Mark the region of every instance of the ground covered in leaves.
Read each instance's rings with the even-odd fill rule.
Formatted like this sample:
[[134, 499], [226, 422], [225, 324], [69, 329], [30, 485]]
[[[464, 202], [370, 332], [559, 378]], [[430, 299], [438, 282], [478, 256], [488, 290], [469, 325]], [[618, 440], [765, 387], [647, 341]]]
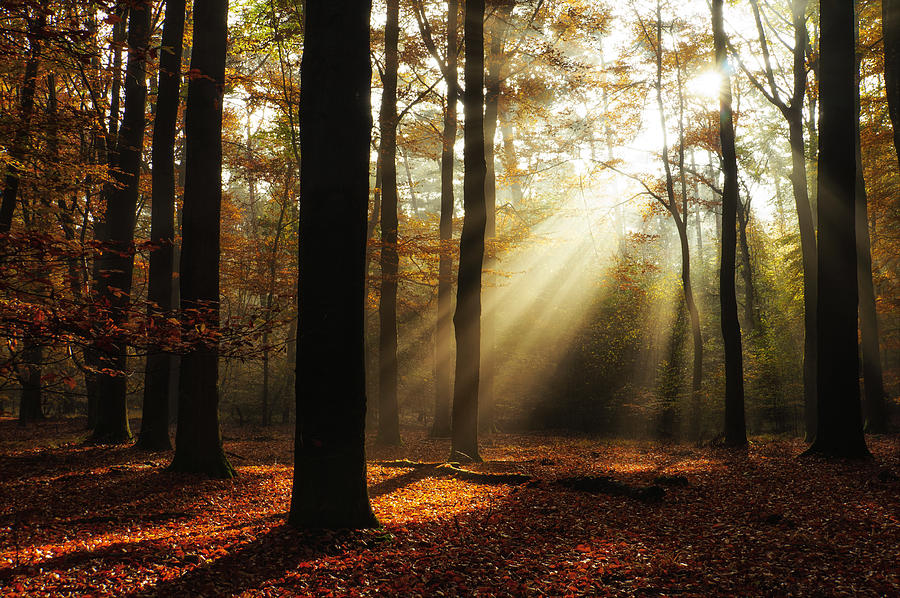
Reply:
[[532, 479], [465, 477], [451, 469], [390, 462], [401, 459], [439, 463], [449, 452], [448, 443], [408, 429], [402, 449], [369, 449], [369, 491], [382, 529], [355, 532], [301, 533], [284, 525], [291, 487], [291, 429], [226, 429], [224, 442], [239, 476], [232, 481], [215, 481], [166, 471], [171, 453], [143, 453], [126, 446], [81, 446], [83, 420], [53, 421], [22, 429], [11, 420], [0, 420], [0, 594], [7, 596], [346, 596], [369, 595], [444, 596], [684, 595], [689, 596], [784, 595], [900, 596], [900, 488], [897, 437], [869, 437], [875, 460], [859, 464], [796, 458], [805, 446], [798, 440], [755, 441], [746, 455], [711, 448], [543, 435], [491, 435], [482, 440], [484, 463], [467, 469], [489, 473], [521, 473]]

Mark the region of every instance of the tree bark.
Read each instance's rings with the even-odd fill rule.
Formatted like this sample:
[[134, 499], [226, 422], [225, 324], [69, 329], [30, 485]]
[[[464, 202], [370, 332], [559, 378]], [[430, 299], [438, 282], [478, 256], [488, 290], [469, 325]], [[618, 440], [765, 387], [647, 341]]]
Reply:
[[[484, 126], [485, 144], [484, 148], [486, 169], [485, 180], [485, 208], [486, 214], [485, 239], [492, 239], [496, 237], [496, 196], [495, 145], [501, 90], [501, 71], [504, 59], [503, 50], [507, 21], [514, 3], [505, 3], [497, 8], [489, 21], [491, 40], [489, 49], [487, 75], [485, 81], [485, 95]], [[495, 411], [494, 380], [495, 358], [495, 330], [492, 310], [486, 310], [482, 317], [482, 352], [479, 397], [479, 421], [482, 428], [489, 429], [493, 426]]]
[[882, 22], [884, 46], [884, 73], [886, 92], [892, 126], [895, 151], [900, 162], [900, 0], [882, 0]]
[[182, 357], [179, 384], [179, 397], [175, 454], [170, 468], [175, 471], [201, 473], [216, 478], [231, 478], [236, 474], [224, 453], [219, 425], [218, 360], [220, 220], [222, 193], [222, 107], [225, 70], [228, 0], [195, 0], [193, 46], [185, 119], [185, 149], [186, 171], [183, 205], [181, 264], [179, 280], [182, 316], [186, 319], [185, 328], [206, 327], [206, 334], [189, 348]]
[[380, 114], [380, 152], [382, 175], [381, 246], [381, 289], [379, 303], [379, 398], [377, 443], [381, 445], [395, 446], [400, 444], [398, 394], [398, 345], [397, 298], [399, 267], [398, 240], [397, 136], [398, 119], [397, 106], [397, 80], [399, 64], [398, 42], [399, 34], [399, 0], [386, 0], [387, 12], [385, 30], [385, 56]]
[[730, 77], [727, 73], [727, 44], [723, 21], [723, 0], [712, 0], [712, 23], [717, 67], [723, 77], [720, 92], [720, 135], [723, 159], [724, 178], [722, 204], [722, 220], [720, 278], [720, 308], [725, 357], [725, 446], [738, 448], [747, 446], [745, 418], [741, 334], [735, 290], [736, 224], [737, 209], [739, 201], [734, 127], [732, 109]]
[[[855, 153], [856, 163], [855, 198], [854, 206], [857, 261], [858, 301], [860, 338], [864, 387], [864, 422], [865, 430], [871, 433], [887, 433], [888, 418], [880, 350], [878, 319], [872, 269], [871, 246], [867, 209], [867, 197], [861, 149], [860, 128], [860, 79], [859, 72], [861, 57], [857, 56], [856, 66], [857, 70], [856, 85]], [[856, 22], [855, 33], [859, 32], [859, 23]]]
[[454, 207], [454, 169], [455, 155], [454, 148], [457, 136], [458, 121], [457, 112], [458, 90], [457, 74], [458, 64], [458, 0], [447, 0], [447, 31], [446, 44], [447, 66], [445, 80], [447, 91], [442, 137], [441, 172], [441, 204], [439, 230], [440, 246], [438, 288], [438, 314], [435, 335], [435, 416], [431, 432], [433, 437], [449, 437], [451, 432], [450, 406], [451, 402], [451, 363], [453, 351], [451, 344], [452, 290], [452, 273], [453, 251], [451, 242]]
[[[133, 249], [135, 214], [139, 196], [147, 97], [146, 70], [150, 33], [151, 7], [149, 2], [140, 2], [130, 6], [128, 22], [128, 56], [125, 75], [125, 103], [121, 126], [118, 131], [115, 151], [117, 168], [114, 172], [116, 186], [108, 196], [105, 219], [107, 238], [103, 248], [102, 270], [99, 291], [100, 301], [110, 309], [110, 316], [116, 328], [121, 328], [129, 319], [134, 258]], [[114, 333], [109, 351], [105, 351], [106, 367], [115, 370], [113, 374], [101, 373], [98, 377], [98, 393], [97, 420], [92, 437], [93, 442], [120, 443], [131, 440], [127, 409], [127, 340], [120, 330]]]
[[753, 276], [747, 232], [750, 215], [749, 208], [739, 201], [737, 207], [738, 241], [741, 256], [742, 274], [745, 292], [744, 317], [748, 335], [752, 333], [758, 325], [755, 291], [753, 283]]
[[29, 25], [29, 55], [26, 63], [23, 82], [20, 94], [19, 112], [17, 117], [18, 123], [13, 143], [8, 153], [11, 160], [7, 162], [4, 187], [0, 204], [0, 234], [9, 232], [13, 220], [20, 178], [20, 170], [17, 163], [24, 157], [30, 131], [30, 124], [34, 109], [34, 100], [40, 59], [41, 43], [46, 17], [43, 9], [39, 8], [38, 13]]
[[[300, 121], [301, 175], [297, 355], [297, 422], [293, 487], [289, 523], [300, 528], [357, 528], [378, 526], [366, 493], [365, 426], [366, 403], [364, 330], [365, 262], [371, 116], [369, 39], [371, 2], [352, 0], [306, 0], [305, 44], [301, 67]], [[341, 367], [340, 375], [334, 376], [334, 367]]]
[[464, 223], [461, 235], [456, 312], [454, 318], [457, 353], [452, 418], [451, 461], [480, 461], [477, 439], [478, 431], [478, 402], [481, 344], [481, 290], [486, 212], [484, 195], [486, 170], [484, 146], [484, 26], [485, 0], [468, 0], [465, 5], [464, 33], [465, 37], [464, 145]]
[[25, 377], [21, 380], [22, 384], [20, 396], [19, 416], [18, 420], [20, 424], [30, 423], [44, 419], [41, 402], [41, 368], [43, 360], [43, 347], [30, 336], [24, 339], [24, 347], [21, 353], [25, 368]]
[[[656, 96], [663, 141], [662, 159], [665, 176], [666, 199], [663, 203], [669, 212], [675, 224], [678, 233], [682, 267], [681, 274], [684, 300], [691, 322], [693, 350], [692, 383], [692, 395], [695, 399], [699, 395], [702, 383], [702, 338], [698, 309], [694, 297], [692, 283], [689, 244], [687, 234], [687, 209], [686, 186], [683, 176], [683, 153], [679, 149], [679, 164], [682, 176], [682, 201], [680, 210], [675, 192], [675, 183], [669, 159], [666, 119], [662, 95], [663, 62], [662, 57], [662, 23], [661, 4], [657, 2], [656, 39]], [[692, 427], [697, 425], [693, 422]]]
[[819, 231], [818, 240], [818, 290], [817, 294], [818, 362], [817, 378], [818, 412], [816, 437], [808, 452], [837, 457], [857, 458], [869, 455], [863, 433], [858, 374], [857, 316], [858, 310], [857, 262], [855, 227], [855, 190], [857, 178], [855, 148], [856, 115], [855, 22], [854, 4], [843, 0], [820, 0], [821, 41], [819, 61], [820, 110], [818, 188]]
[[[150, 303], [149, 316], [161, 322], [172, 313], [173, 305], [172, 298], [175, 233], [175, 142], [179, 106], [183, 41], [186, 9], [185, 0], [166, 0], [160, 59], [158, 92], [153, 130], [151, 227], [150, 238], [155, 246], [150, 255], [148, 298]], [[169, 393], [173, 357], [158, 346], [150, 347], [145, 368], [143, 410], [140, 434], [136, 446], [148, 450], [167, 450], [171, 448], [169, 433]]]

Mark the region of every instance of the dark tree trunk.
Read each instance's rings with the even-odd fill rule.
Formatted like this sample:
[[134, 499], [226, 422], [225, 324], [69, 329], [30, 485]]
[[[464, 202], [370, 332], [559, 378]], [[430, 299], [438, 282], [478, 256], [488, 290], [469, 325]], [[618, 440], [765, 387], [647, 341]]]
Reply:
[[446, 51], [448, 67], [445, 72], [447, 91], [442, 138], [441, 171], [441, 205], [439, 231], [440, 245], [438, 291], [438, 315], [435, 336], [435, 416], [431, 432], [434, 437], [449, 437], [451, 430], [450, 408], [451, 400], [451, 369], [452, 357], [451, 336], [452, 300], [452, 273], [453, 249], [451, 244], [454, 207], [454, 146], [456, 142], [458, 122], [457, 113], [458, 87], [457, 81], [458, 53], [458, 0], [448, 0]]
[[[119, 19], [113, 26], [112, 46], [113, 58], [113, 79], [110, 86], [108, 119], [106, 130], [95, 138], [95, 146], [99, 163], [105, 163], [109, 172], [113, 172], [118, 166], [116, 147], [119, 125], [120, 100], [122, 73], [122, 47], [126, 40], [127, 30], [126, 26], [127, 6], [123, 1], [116, 4], [115, 13]], [[97, 428], [100, 415], [101, 376], [95, 371], [108, 365], [102, 358], [102, 350], [92, 343], [86, 347], [84, 355], [87, 367], [85, 371], [85, 383], [87, 398], [87, 428], [93, 430]], [[93, 260], [91, 276], [93, 294], [100, 298], [105, 290], [103, 271], [107, 269], [107, 259], [110, 254], [101, 252]], [[94, 225], [94, 238], [101, 244], [109, 242], [110, 237], [106, 211], [101, 210]], [[105, 183], [101, 193], [104, 205], [109, 205], [114, 189], [111, 184]], [[94, 66], [99, 69], [99, 59]]]
[[[297, 423], [293, 487], [289, 523], [302, 528], [358, 528], [378, 526], [367, 496], [365, 450], [365, 417], [366, 409], [364, 323], [366, 224], [368, 197], [370, 129], [371, 125], [369, 36], [370, 2], [346, 0], [306, 0], [305, 45], [301, 67], [300, 121], [301, 175], [297, 356]], [[341, 368], [340, 375], [334, 375], [336, 365]]]
[[46, 18], [41, 8], [29, 26], [29, 35], [30, 51], [26, 63], [23, 82], [20, 94], [19, 112], [17, 116], [17, 128], [13, 143], [9, 150], [9, 156], [12, 160], [7, 161], [4, 187], [0, 204], [0, 234], [9, 232], [12, 222], [15, 209], [20, 178], [20, 170], [16, 164], [24, 155], [30, 132], [30, 123], [34, 108], [34, 101], [40, 58], [42, 32]]
[[[117, 136], [116, 155], [118, 168], [115, 172], [116, 187], [108, 196], [105, 219], [108, 236], [105, 244], [99, 293], [100, 301], [109, 306], [111, 319], [116, 327], [122, 327], [128, 321], [134, 261], [133, 246], [135, 213], [140, 191], [139, 187], [144, 135], [147, 96], [146, 75], [146, 62], [150, 33], [151, 7], [149, 2], [139, 2], [129, 8], [128, 31], [128, 56], [125, 77], [125, 101], [122, 122]], [[106, 367], [115, 370], [116, 374], [99, 374], [98, 379], [98, 391], [97, 420], [92, 437], [93, 442], [120, 443], [131, 440], [126, 402], [127, 388], [127, 341], [121, 333], [113, 336], [110, 350], [106, 352]]]
[[41, 402], [41, 368], [43, 360], [43, 347], [30, 337], [26, 337], [22, 354], [25, 370], [25, 375], [22, 381], [19, 412], [19, 424], [25, 424], [44, 419]]
[[[811, 443], [815, 433], [817, 404], [816, 395], [816, 365], [817, 331], [816, 327], [817, 261], [816, 238], [808, 189], [806, 161], [803, 132], [802, 111], [792, 107], [788, 124], [792, 159], [791, 181], [799, 225], [804, 287], [804, 332], [803, 373], [806, 441]], [[802, 106], [802, 96], [798, 106]]]
[[484, 123], [484, 32], [483, 27], [485, 8], [485, 0], [468, 0], [465, 5], [464, 34], [465, 38], [464, 145], [464, 223], [461, 235], [456, 313], [454, 319], [457, 353], [452, 414], [452, 436], [451, 461], [480, 461], [477, 438], [478, 432], [478, 402], [481, 344], [481, 290], [486, 212], [484, 197], [485, 182]]
[[398, 395], [398, 359], [397, 295], [399, 270], [398, 241], [397, 134], [398, 121], [397, 106], [397, 79], [399, 63], [398, 45], [399, 29], [399, 0], [386, 0], [387, 13], [385, 29], [385, 57], [380, 115], [380, 156], [382, 173], [381, 248], [381, 290], [379, 304], [380, 333], [379, 338], [379, 398], [377, 442], [382, 445], [400, 445]]
[[739, 201], [737, 206], [738, 240], [741, 256], [741, 272], [744, 284], [745, 293], [744, 316], [748, 335], [756, 329], [758, 322], [755, 293], [747, 232], [750, 217], [749, 208]]
[[808, 452], [837, 457], [863, 457], [869, 455], [863, 434], [858, 375], [857, 315], [858, 311], [857, 260], [855, 228], [855, 191], [857, 175], [855, 149], [856, 114], [855, 25], [854, 3], [838, 0], [820, 0], [821, 39], [819, 65], [820, 112], [818, 186], [818, 208], [819, 212], [817, 320], [818, 336], [818, 412], [816, 437]]
[[884, 72], [886, 92], [893, 132], [893, 137], [895, 150], [900, 161], [900, 0], [882, 0], [882, 22], [884, 45]]
[[879, 341], [879, 331], [873, 279], [867, 211], [867, 199], [859, 145], [857, 144], [858, 175], [857, 179], [855, 207], [857, 248], [857, 265], [859, 292], [859, 322], [861, 337], [862, 367], [864, 380], [865, 402], [865, 430], [871, 433], [886, 433], [888, 429], [888, 419]]
[[[156, 245], [150, 256], [148, 298], [151, 304], [149, 315], [161, 321], [172, 312], [172, 301], [175, 231], [175, 140], [177, 128], [185, 14], [185, 0], [166, 0], [166, 4], [160, 60], [158, 92], [153, 134], [152, 169], [151, 241]], [[167, 450], [171, 448], [169, 433], [169, 394], [173, 356], [157, 347], [150, 347], [145, 369], [142, 423], [136, 447], [149, 450]]]
[[[497, 8], [489, 22], [491, 39], [488, 57], [488, 64], [485, 86], [484, 132], [485, 140], [484, 150], [486, 170], [485, 177], [485, 210], [486, 214], [485, 239], [493, 239], [496, 235], [496, 185], [495, 162], [495, 143], [501, 91], [501, 71], [504, 59], [503, 54], [503, 46], [508, 18], [513, 6], [512, 2], [503, 4]], [[494, 424], [495, 407], [494, 384], [495, 356], [495, 330], [492, 310], [486, 310], [482, 317], [482, 352], [479, 397], [479, 420], [482, 427], [489, 430]]]
[[739, 200], [735, 140], [732, 109], [730, 77], [726, 74], [727, 44], [723, 21], [723, 0], [712, 0], [712, 19], [716, 60], [722, 79], [720, 94], [720, 136], [722, 149], [724, 178], [722, 204], [722, 219], [720, 279], [720, 306], [725, 358], [726, 393], [725, 400], [725, 444], [730, 447], [743, 447], [747, 445], [745, 418], [741, 335], [735, 290], [736, 234], [736, 219]]
[[185, 120], [185, 144], [186, 176], [184, 189], [180, 281], [181, 311], [188, 322], [185, 328], [193, 328], [193, 324], [205, 324], [208, 336], [197, 342], [182, 356], [181, 365], [175, 454], [170, 468], [176, 471], [200, 473], [217, 478], [232, 478], [235, 474], [223, 451], [218, 418], [218, 349], [214, 336], [219, 324], [219, 281], [220, 217], [222, 193], [222, 107], [226, 53], [228, 0], [195, 0], [194, 5], [194, 24], [191, 72], [196, 74], [189, 80]]
[[[864, 388], [864, 414], [865, 430], [871, 433], [884, 433], [888, 431], [888, 419], [879, 341], [879, 331], [872, 268], [871, 247], [867, 209], [867, 197], [860, 141], [860, 107], [859, 70], [861, 57], [857, 56], [857, 73], [855, 135], [856, 178], [855, 185], [855, 234], [856, 238], [859, 311], [859, 320]], [[855, 31], [858, 33], [858, 22]]]

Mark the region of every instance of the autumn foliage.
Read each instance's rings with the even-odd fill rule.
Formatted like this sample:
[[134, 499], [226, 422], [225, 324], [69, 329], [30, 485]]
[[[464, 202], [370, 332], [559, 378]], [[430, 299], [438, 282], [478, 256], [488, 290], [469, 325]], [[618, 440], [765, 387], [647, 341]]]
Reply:
[[[485, 463], [466, 467], [483, 473], [525, 473], [531, 481], [517, 484], [463, 479], [438, 469], [395, 466], [399, 458], [438, 462], [448, 453], [448, 443], [405, 429], [406, 445], [400, 449], [370, 449], [368, 483], [373, 507], [383, 527], [371, 531], [302, 533], [285, 526], [291, 479], [290, 431], [285, 427], [225, 429], [226, 446], [239, 474], [234, 480], [216, 481], [166, 471], [168, 453], [142, 454], [126, 447], [78, 445], [77, 422], [61, 421], [23, 430], [3, 419], [0, 464], [2, 471], [0, 518], [0, 591], [5, 596], [119, 596], [230, 595], [257, 596], [476, 595], [480, 596], [651, 595], [724, 596], [749, 595], [830, 595], [887, 596], [900, 592], [896, 558], [900, 545], [896, 440], [869, 439], [876, 461], [850, 464], [795, 458], [802, 448], [800, 441], [756, 441], [744, 455], [718, 449], [542, 435], [492, 435], [482, 443]], [[565, 489], [557, 481], [576, 476], [604, 476], [629, 487], [659, 486], [665, 491], [655, 500]]]

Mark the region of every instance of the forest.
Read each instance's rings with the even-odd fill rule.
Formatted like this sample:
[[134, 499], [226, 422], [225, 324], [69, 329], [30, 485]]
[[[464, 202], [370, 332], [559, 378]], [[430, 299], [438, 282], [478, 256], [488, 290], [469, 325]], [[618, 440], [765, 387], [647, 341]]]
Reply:
[[876, 596], [900, 593], [900, 0], [0, 0], [0, 594], [7, 596]]

